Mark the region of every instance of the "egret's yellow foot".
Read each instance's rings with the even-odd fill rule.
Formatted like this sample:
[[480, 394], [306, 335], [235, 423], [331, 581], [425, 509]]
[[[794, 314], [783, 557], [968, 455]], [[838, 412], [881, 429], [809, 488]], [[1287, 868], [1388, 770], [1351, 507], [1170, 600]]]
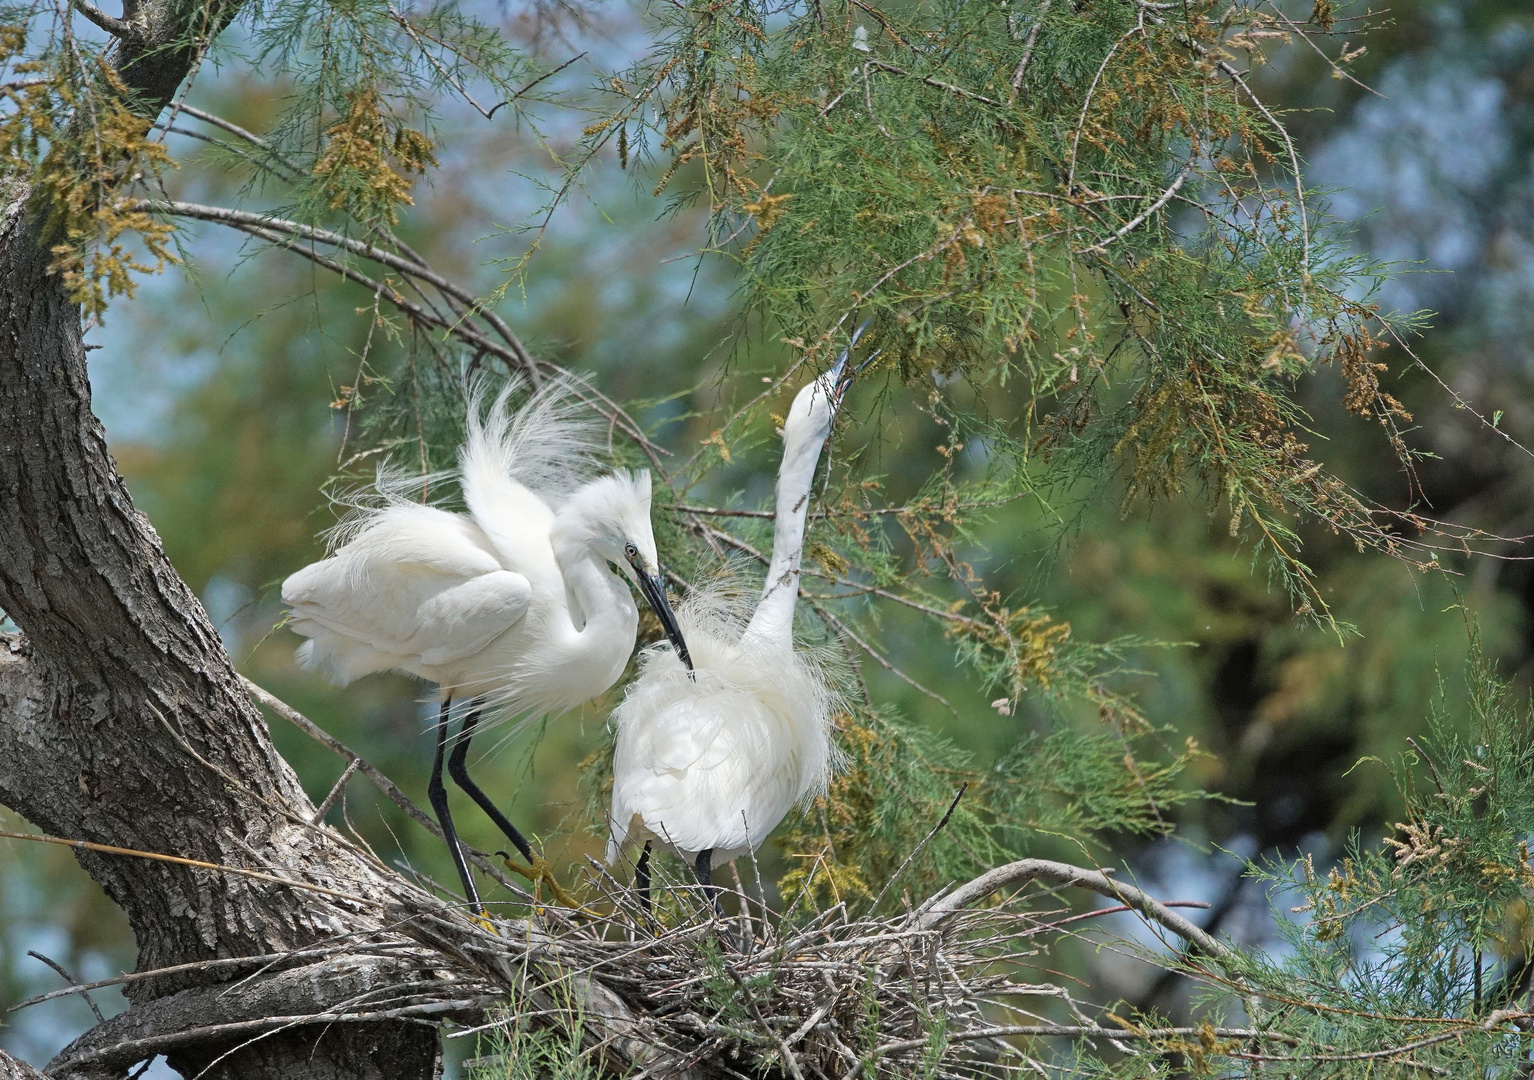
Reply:
[[590, 914], [560, 885], [548, 863], [540, 855], [534, 854], [531, 866], [518, 862], [507, 856], [503, 856], [503, 863], [508, 870], [521, 876], [534, 883], [536, 900], [538, 887], [543, 883], [547, 884], [556, 903], [571, 910]]

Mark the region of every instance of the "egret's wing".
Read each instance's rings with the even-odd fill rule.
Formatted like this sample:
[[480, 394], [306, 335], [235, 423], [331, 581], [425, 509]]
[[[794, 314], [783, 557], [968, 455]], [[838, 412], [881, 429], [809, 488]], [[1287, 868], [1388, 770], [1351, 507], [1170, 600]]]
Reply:
[[414, 670], [451, 664], [477, 653], [526, 614], [532, 587], [524, 576], [504, 569], [476, 527], [461, 516], [424, 506], [391, 507], [375, 517], [361, 534], [331, 557], [304, 568], [284, 581], [283, 598], [294, 611], [293, 629], [313, 640], [300, 657], [311, 665], [330, 668], [343, 682], [391, 666]]
[[712, 821], [710, 808], [689, 797], [702, 786], [704, 769], [699, 767], [706, 757], [716, 764], [722, 747], [718, 747], [719, 716], [717, 710], [694, 708], [699, 703], [707, 705], [711, 699], [693, 699], [655, 693], [653, 687], [636, 684], [617, 713], [619, 728], [615, 750], [609, 864], [617, 857], [619, 846], [638, 831], [652, 833], [681, 850], [689, 850], [685, 842], [707, 831], [705, 820]]
[[813, 669], [787, 650], [741, 646], [729, 612], [722, 609], [712, 614], [689, 611], [683, 624], [697, 666], [689, 674], [670, 652], [648, 652], [641, 662], [641, 677], [631, 684], [613, 717], [617, 732], [609, 862], [616, 858], [624, 842], [653, 836], [683, 853], [714, 849], [717, 863], [760, 845], [799, 800], [824, 788], [833, 761], [829, 721], [830, 692]]

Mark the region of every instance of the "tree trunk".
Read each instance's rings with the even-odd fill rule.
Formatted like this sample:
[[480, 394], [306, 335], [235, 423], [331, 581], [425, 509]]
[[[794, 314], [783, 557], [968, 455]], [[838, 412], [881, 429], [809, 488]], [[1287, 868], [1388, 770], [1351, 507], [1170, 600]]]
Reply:
[[[25, 636], [0, 639], [0, 801], [53, 835], [273, 872], [358, 897], [358, 902], [223, 873], [129, 857], [79, 852], [79, 862], [127, 914], [138, 943], [140, 969], [215, 958], [281, 952], [379, 926], [390, 879], [325, 828], [308, 823], [315, 809], [271, 741], [200, 604], [170, 564], [152, 527], [134, 507], [93, 414], [79, 310], [48, 266], [51, 258], [25, 186], [13, 181], [0, 187], [0, 603]], [[440, 1070], [436, 1032], [418, 1023], [374, 1022], [291, 1027], [238, 1050], [240, 1037], [162, 1050], [189, 1076], [229, 1052], [205, 1077], [430, 1077]], [[155, 110], [180, 83], [198, 51], [182, 47], [154, 52], [152, 36], [117, 52], [125, 74]], [[134, 1007], [207, 982], [210, 975], [189, 973], [131, 984]], [[190, 18], [192, 4], [139, 6], [138, 20], [168, 42], [178, 32], [173, 17]], [[219, 8], [219, 26], [233, 11]]]

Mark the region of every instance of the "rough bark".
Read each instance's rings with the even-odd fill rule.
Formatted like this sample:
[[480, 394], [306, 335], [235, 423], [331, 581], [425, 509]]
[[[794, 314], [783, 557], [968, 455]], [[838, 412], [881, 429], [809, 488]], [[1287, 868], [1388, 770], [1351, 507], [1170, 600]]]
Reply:
[[[50, 253], [25, 185], [0, 186], [0, 603], [25, 636], [0, 642], [0, 801], [52, 834], [236, 866], [274, 870], [361, 897], [360, 904], [211, 871], [117, 856], [81, 853], [78, 861], [127, 914], [138, 943], [141, 969], [218, 957], [278, 952], [377, 926], [390, 882], [323, 828], [307, 824], [314, 807], [280, 758], [200, 604], [171, 566], [152, 527], [135, 508], [107, 450], [104, 432], [93, 414], [79, 310], [49, 267]], [[204, 1076], [434, 1076], [438, 1052], [435, 1031], [404, 1021], [295, 1029], [230, 1055]], [[113, 54], [143, 114], [158, 113], [237, 4], [166, 3], [131, 5], [124, 13], [135, 32]], [[185, 976], [134, 983], [129, 999], [142, 1005], [200, 981]], [[205, 1055], [185, 1049], [181, 1060], [200, 1067], [226, 1046]], [[394, 1061], [381, 1073], [380, 1055]]]
[[0, 1080], [46, 1080], [45, 1074], [5, 1053], [0, 1050]]

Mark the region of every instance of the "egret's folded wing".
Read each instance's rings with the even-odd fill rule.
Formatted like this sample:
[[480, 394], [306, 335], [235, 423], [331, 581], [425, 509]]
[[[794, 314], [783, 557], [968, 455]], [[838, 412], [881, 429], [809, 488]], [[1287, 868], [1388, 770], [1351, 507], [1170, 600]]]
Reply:
[[503, 569], [476, 528], [459, 516], [426, 506], [389, 509], [333, 556], [304, 568], [284, 581], [283, 598], [294, 610], [293, 629], [315, 640], [304, 659], [332, 669], [347, 682], [365, 672], [396, 667], [436, 667], [474, 655], [525, 615], [532, 591], [526, 577]]
[[523, 618], [530, 604], [531, 586], [524, 576], [510, 571], [497, 570], [438, 592], [419, 607], [417, 639], [421, 647], [421, 663], [430, 666], [447, 665], [478, 653], [497, 637]]
[[725, 696], [723, 700], [702, 698], [676, 700], [648, 723], [637, 725], [633, 735], [633, 765], [651, 772], [681, 774], [692, 770], [713, 768], [730, 749], [730, 741], [718, 737], [729, 718], [730, 697]]

